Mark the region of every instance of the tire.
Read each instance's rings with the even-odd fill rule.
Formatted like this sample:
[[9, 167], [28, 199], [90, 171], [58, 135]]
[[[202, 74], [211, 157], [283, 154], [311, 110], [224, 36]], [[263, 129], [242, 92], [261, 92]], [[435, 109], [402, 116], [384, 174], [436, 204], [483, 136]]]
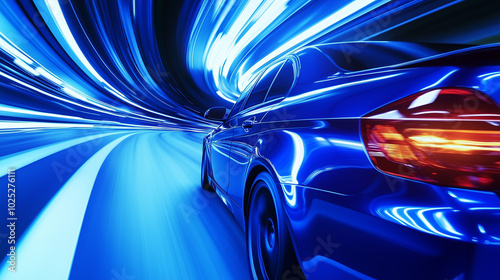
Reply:
[[263, 172], [257, 176], [254, 182], [251, 197], [249, 201], [246, 238], [248, 257], [251, 271], [254, 279], [264, 279], [275, 280], [294, 275], [299, 279], [303, 275], [300, 270], [287, 226], [285, 214], [278, 195], [275, 182], [269, 173]]
[[206, 153], [205, 149], [205, 145], [203, 145], [203, 149], [201, 167], [201, 185], [204, 190], [210, 191], [214, 191], [213, 187], [210, 185], [208, 177], [208, 165]]

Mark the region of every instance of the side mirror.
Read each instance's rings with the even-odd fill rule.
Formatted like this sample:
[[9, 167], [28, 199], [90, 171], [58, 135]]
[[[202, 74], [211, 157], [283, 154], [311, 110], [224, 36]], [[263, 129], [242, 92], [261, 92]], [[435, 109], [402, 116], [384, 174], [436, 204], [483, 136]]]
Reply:
[[220, 121], [224, 121], [229, 110], [223, 107], [212, 107], [205, 112], [204, 117], [211, 120]]

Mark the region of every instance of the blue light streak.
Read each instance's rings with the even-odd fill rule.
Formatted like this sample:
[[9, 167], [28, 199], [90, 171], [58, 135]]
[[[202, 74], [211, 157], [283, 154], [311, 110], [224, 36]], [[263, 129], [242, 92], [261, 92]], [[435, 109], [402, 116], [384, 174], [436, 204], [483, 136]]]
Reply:
[[292, 170], [290, 170], [290, 175], [288, 176], [282, 176], [282, 179], [287, 183], [293, 184], [297, 184], [298, 183], [297, 176], [303, 161], [305, 152], [304, 151], [305, 147], [302, 139], [299, 135], [293, 132], [289, 131], [285, 131], [285, 133], [289, 134], [291, 136], [294, 148]]
[[[34, 0], [34, 5], [28, 1], [4, 1], [0, 3], [0, 129], [2, 149], [0, 160], [0, 177], [5, 177], [8, 168], [14, 166], [27, 181], [24, 185], [25, 214], [33, 215], [33, 220], [26, 219], [19, 233], [21, 243], [18, 250], [23, 268], [13, 279], [88, 279], [117, 277], [109, 271], [126, 271], [146, 279], [184, 278], [191, 279], [213, 276], [224, 278], [243, 278], [249, 275], [246, 261], [244, 236], [223, 204], [230, 202], [228, 198], [216, 199], [201, 197], [210, 203], [210, 207], [199, 208], [192, 198], [203, 194], [199, 189], [201, 136], [216, 124], [201, 117], [207, 107], [234, 102], [267, 66], [309, 43], [320, 43], [342, 28], [390, 2], [386, 0], [306, 1], [277, 0], [217, 1], [201, 1], [197, 13], [176, 31], [188, 38], [170, 43], [177, 46], [166, 51], [181, 55], [177, 64], [163, 57], [165, 50], [157, 47], [164, 38], [155, 36], [163, 30], [155, 22], [157, 1], [74, 1]], [[455, 228], [448, 208], [394, 206], [379, 210], [384, 218], [435, 235], [457, 239], [464, 238], [459, 228]], [[291, 184], [283, 186], [287, 204], [297, 207], [297, 177], [305, 156], [305, 142], [295, 132], [287, 131], [295, 151], [290, 159], [293, 163], [290, 173], [281, 179]], [[396, 78], [398, 74], [303, 93], [284, 102], [301, 102], [301, 98], [319, 98], [339, 89], [382, 79]], [[479, 199], [454, 197], [459, 203], [468, 203], [468, 211], [500, 211], [497, 207], [484, 206]], [[364, 149], [361, 143], [344, 139], [321, 138], [323, 143], [353, 149]], [[66, 163], [68, 178], [56, 178], [51, 163]], [[195, 212], [188, 223], [180, 213], [181, 205], [189, 205]], [[39, 265], [49, 252], [56, 257], [57, 267]], [[68, 158], [77, 152], [81, 162], [67, 166]], [[6, 275], [5, 262], [0, 279], [11, 279], [12, 275]], [[95, 269], [89, 270], [89, 258], [97, 263]], [[102, 255], [95, 255], [95, 248], [103, 247]], [[487, 81], [498, 76], [495, 72], [483, 79]], [[485, 235], [486, 229], [478, 224], [478, 230]], [[205, 263], [196, 263], [199, 258], [210, 260]], [[453, 71], [435, 83], [442, 83]], [[325, 9], [312, 9], [321, 3]], [[329, 169], [315, 171], [315, 176]], [[188, 27], [185, 33], [178, 31]]]
[[[197, 17], [193, 20], [193, 27], [187, 49], [187, 64], [192, 74], [203, 70], [203, 79], [195, 80], [199, 86], [209, 92], [216, 92], [221, 98], [234, 102], [241, 92], [245, 91], [258, 74], [266, 67], [285, 55], [290, 53], [320, 37], [335, 30], [350, 21], [390, 1], [358, 0], [352, 1], [345, 5], [339, 3], [330, 5], [332, 10], [328, 15], [302, 14], [302, 10], [307, 10], [309, 2], [281, 1], [245, 1], [228, 3], [222, 8], [209, 1], [203, 1], [200, 5]], [[273, 31], [278, 30], [283, 30], [282, 26], [292, 26], [291, 18], [293, 18], [293, 27], [307, 22], [307, 28], [298, 31], [292, 28], [285, 33], [280, 33], [278, 38]], [[260, 44], [270, 38], [276, 38], [276, 42], [264, 47]], [[205, 16], [213, 13], [212, 17]]]
[[452, 213], [453, 209], [450, 207], [419, 207], [397, 206], [376, 210], [381, 216], [393, 221], [413, 228], [431, 234], [454, 239], [463, 239], [463, 234], [457, 231], [451, 224], [446, 217], [446, 215]]
[[[1, 272], [0, 278], [19, 279], [36, 279], [42, 275], [47, 279], [68, 279], [86, 209], [94, 183], [101, 166], [108, 155], [117, 145], [132, 134], [128, 134], [113, 141], [98, 152], [80, 168], [54, 197], [38, 216], [27, 232], [20, 241], [17, 250], [18, 254], [23, 256], [23, 268], [13, 273], [7, 269], [8, 264], [4, 261]], [[48, 251], [59, 259], [57, 267], [48, 266], [40, 259], [45, 259]]]

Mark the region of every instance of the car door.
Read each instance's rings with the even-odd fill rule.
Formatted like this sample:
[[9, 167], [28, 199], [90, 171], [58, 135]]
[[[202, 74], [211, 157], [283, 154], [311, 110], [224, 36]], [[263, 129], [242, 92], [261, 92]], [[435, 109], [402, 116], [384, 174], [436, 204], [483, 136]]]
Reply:
[[216, 129], [214, 131], [212, 138], [211, 150], [210, 151], [211, 155], [212, 177], [223, 191], [226, 193], [229, 182], [229, 158], [233, 133], [233, 128], [230, 124], [231, 121], [245, 103], [248, 92], [241, 95], [231, 110], [227, 119]]
[[211, 157], [212, 175], [213, 178], [219, 187], [226, 190], [229, 182], [229, 158], [233, 131], [228, 122], [226, 121], [221, 124], [220, 126], [215, 129], [212, 136], [210, 153]]
[[253, 151], [254, 146], [258, 140], [260, 128], [260, 121], [265, 114], [270, 108], [264, 102], [269, 90], [284, 63], [283, 61], [272, 66], [265, 71], [259, 79], [247, 99], [245, 104], [240, 112], [230, 121], [230, 125], [233, 129], [233, 138], [230, 155], [230, 179], [228, 191], [229, 196], [241, 206], [243, 198], [246, 169]]

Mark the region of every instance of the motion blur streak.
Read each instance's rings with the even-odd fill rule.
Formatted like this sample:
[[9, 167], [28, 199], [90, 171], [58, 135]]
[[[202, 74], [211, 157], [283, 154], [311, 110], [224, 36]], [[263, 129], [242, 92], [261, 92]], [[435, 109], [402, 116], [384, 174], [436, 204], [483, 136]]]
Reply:
[[16, 164], [16, 168], [21, 168], [38, 160], [60, 151], [64, 150], [72, 146], [89, 141], [93, 140], [97, 138], [115, 134], [116, 133], [108, 133], [108, 134], [93, 136], [89, 136], [73, 139], [66, 141], [54, 144], [52, 144], [27, 150], [6, 156], [2, 157], [0, 161], [0, 175], [4, 177], [7, 173], [7, 169], [14, 163]]
[[[196, 279], [209, 275], [216, 278], [233, 279], [243, 279], [249, 275], [245, 258], [245, 247], [244, 234], [230, 213], [219, 199], [212, 193], [206, 193], [199, 188], [199, 177], [201, 150], [201, 134], [188, 132], [169, 132], [139, 130], [131, 132], [115, 131], [111, 135], [105, 134], [89, 137], [88, 141], [61, 152], [56, 152], [17, 171], [19, 195], [17, 209], [19, 218], [15, 233], [20, 237], [17, 254], [21, 260], [16, 275], [2, 268], [1, 279], [68, 279], [106, 279], [119, 278], [115, 275], [135, 276], [147, 279]], [[87, 128], [66, 133], [80, 136], [93, 132]], [[45, 131], [30, 132], [36, 134], [43, 143]], [[58, 264], [53, 266], [41, 260], [49, 257]], [[7, 248], [2, 245], [2, 254]], [[228, 256], [233, 261], [227, 262]], [[59, 138], [68, 137], [63, 134]]]
[[[36, 279], [41, 274], [48, 279], [64, 279], [68, 278], [81, 226], [91, 191], [100, 168], [109, 153], [121, 142], [131, 135], [125, 135], [107, 145], [86, 162], [59, 191], [37, 218], [18, 246], [18, 254], [23, 255], [23, 261], [25, 269], [20, 270], [12, 277], [7, 269], [8, 265], [5, 261], [2, 270], [2, 277], [13, 279]], [[58, 256], [58, 270], [39, 262], [49, 251]]]
[[[238, 227], [231, 214], [213, 193], [203, 192], [199, 187], [199, 176], [201, 152], [200, 141], [202, 135], [180, 132], [144, 132], [127, 139], [111, 152], [101, 169], [90, 198], [72, 268], [71, 279], [98, 279], [115, 271], [122, 275], [123, 268], [127, 275], [135, 276], [147, 279], [202, 279], [206, 277], [222, 279], [244, 279], [249, 275], [246, 262], [241, 256], [245, 255], [244, 234]], [[89, 263], [85, 256], [92, 256], [93, 269], [88, 269]]]
[[[370, 21], [379, 20], [382, 13], [386, 13], [390, 22], [392, 13], [396, 14], [417, 4], [422, 1], [400, 1], [380, 11], [376, 10], [390, 1], [357, 0], [351, 1], [248, 1], [202, 1], [199, 6], [198, 13], [193, 23], [187, 49], [187, 63], [190, 71], [198, 86], [207, 92], [214, 92], [223, 99], [234, 102], [239, 95], [267, 65], [309, 43], [319, 43], [329, 41], [325, 38], [325, 34], [333, 34], [341, 28], [362, 17], [373, 15]], [[380, 29], [381, 24], [377, 23], [376, 28]], [[366, 34], [362, 39], [368, 35], [373, 36], [377, 34]], [[449, 5], [459, 2], [455, 1]], [[198, 74], [202, 71], [203, 75]]]
[[[275, 0], [196, 0], [176, 1], [146, 0], [136, 1], [19, 0], [0, 2], [0, 180], [5, 183], [7, 168], [16, 168], [16, 243], [19, 247], [17, 269], [23, 279], [111, 279], [181, 279], [212, 278], [243, 279], [249, 276], [243, 232], [223, 203], [212, 194], [201, 190], [199, 181], [202, 135], [216, 124], [201, 117], [207, 108], [218, 105], [229, 107], [267, 65], [307, 44], [377, 37], [384, 31], [414, 21], [416, 14], [428, 14], [462, 1], [380, 0]], [[433, 230], [415, 211], [381, 209], [388, 217], [403, 223], [414, 221], [416, 226]], [[442, 233], [454, 235], [446, 222], [447, 212], [441, 209], [433, 214], [432, 227]], [[290, 133], [297, 151], [294, 163], [298, 169], [302, 163], [303, 140]], [[8, 253], [6, 227], [0, 227], [0, 255]], [[294, 185], [288, 191], [290, 205], [300, 204]], [[324, 139], [335, 145], [358, 147], [342, 139]], [[447, 31], [451, 38], [482, 38], [471, 31], [468, 37]], [[83, 193], [77, 197], [62, 195], [76, 188]], [[10, 279], [14, 276], [2, 268], [0, 279]], [[358, 32], [371, 24], [375, 24], [374, 32]], [[296, 167], [288, 179], [292, 184], [297, 177]], [[314, 99], [323, 91], [303, 93]], [[5, 222], [7, 213], [2, 208], [0, 218]], [[69, 222], [61, 223], [61, 214]]]
[[[21, 120], [31, 118], [44, 119], [58, 117], [57, 122], [77, 118], [80, 122], [91, 123], [106, 121], [117, 121], [120, 125], [133, 124], [172, 127], [180, 125], [193, 128], [192, 121], [197, 120], [195, 127], [212, 126], [192, 110], [181, 107], [169, 97], [167, 86], [161, 78], [165, 71], [157, 68], [161, 63], [150, 62], [145, 55], [150, 54], [154, 60], [160, 60], [154, 36], [147, 40], [139, 41], [138, 27], [147, 28], [147, 34], [154, 34], [153, 17], [151, 6], [154, 1], [143, 1], [145, 7], [134, 11], [142, 17], [130, 17], [132, 6], [126, 1], [120, 1], [106, 5], [99, 3], [74, 3], [70, 1], [48, 1], [22, 1], [20, 5], [9, 1], [0, 3], [0, 58], [1, 62], [0, 69], [3, 107], [20, 113], [12, 117]], [[102, 16], [112, 13], [119, 17], [117, 21], [110, 22]], [[84, 12], [91, 13], [96, 16], [90, 17], [80, 14]], [[35, 108], [28, 114], [22, 112], [28, 108]], [[96, 25], [83, 26], [89, 20]], [[114, 32], [122, 29], [126, 32]]]

